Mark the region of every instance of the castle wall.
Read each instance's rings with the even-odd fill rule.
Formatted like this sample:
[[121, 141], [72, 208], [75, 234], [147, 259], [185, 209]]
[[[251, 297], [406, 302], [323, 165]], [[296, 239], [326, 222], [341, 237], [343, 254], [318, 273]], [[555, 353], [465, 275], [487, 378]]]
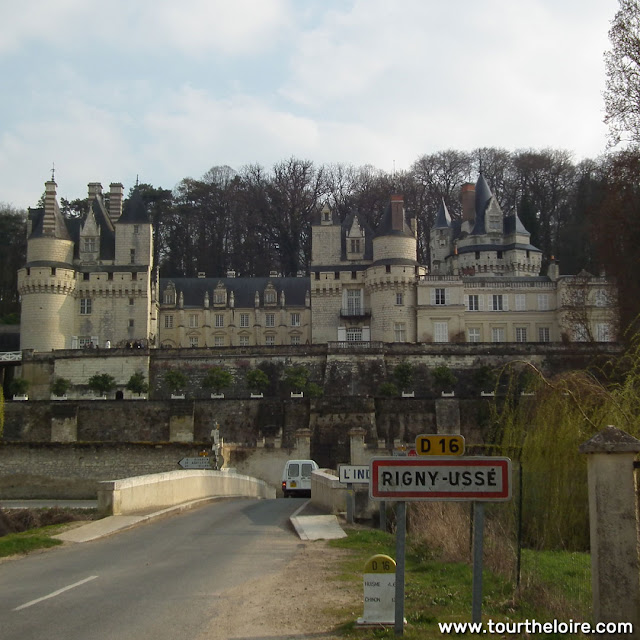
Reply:
[[39, 261], [62, 263], [71, 265], [73, 261], [73, 249], [74, 245], [72, 241], [59, 239], [50, 237], [39, 237], [29, 239], [27, 246], [27, 264]]

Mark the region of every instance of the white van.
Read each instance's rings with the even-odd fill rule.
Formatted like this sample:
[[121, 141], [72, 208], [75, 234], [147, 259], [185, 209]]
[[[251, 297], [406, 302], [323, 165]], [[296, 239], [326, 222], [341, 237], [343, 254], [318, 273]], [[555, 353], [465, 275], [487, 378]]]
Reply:
[[311, 494], [311, 477], [312, 471], [319, 468], [318, 464], [312, 460], [288, 460], [285, 465], [282, 478], [282, 491], [285, 498], [292, 496], [305, 496], [309, 497]]

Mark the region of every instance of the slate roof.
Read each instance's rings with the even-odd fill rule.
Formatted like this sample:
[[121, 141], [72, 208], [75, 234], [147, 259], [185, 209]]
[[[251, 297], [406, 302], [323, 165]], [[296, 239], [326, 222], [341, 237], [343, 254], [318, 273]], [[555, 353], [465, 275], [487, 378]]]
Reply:
[[443, 228], [451, 228], [451, 218], [443, 198], [441, 204], [438, 210], [435, 221], [433, 227], [434, 229]]
[[493, 195], [482, 173], [480, 173], [475, 188], [475, 223], [471, 235], [482, 235], [486, 233], [485, 216], [486, 210]]
[[169, 282], [175, 283], [177, 303], [181, 292], [184, 297], [184, 306], [201, 308], [204, 304], [205, 292], [209, 292], [210, 308], [213, 308], [213, 293], [220, 282], [227, 288], [227, 295], [233, 290], [235, 308], [254, 308], [256, 290], [260, 296], [260, 306], [264, 306], [264, 292], [270, 282], [277, 292], [277, 305], [273, 306], [278, 309], [280, 302], [280, 293], [284, 290], [286, 307], [305, 307], [305, 297], [310, 288], [310, 277], [281, 277], [191, 278], [178, 277], [174, 278], [160, 278], [160, 301], [163, 301], [163, 294]]

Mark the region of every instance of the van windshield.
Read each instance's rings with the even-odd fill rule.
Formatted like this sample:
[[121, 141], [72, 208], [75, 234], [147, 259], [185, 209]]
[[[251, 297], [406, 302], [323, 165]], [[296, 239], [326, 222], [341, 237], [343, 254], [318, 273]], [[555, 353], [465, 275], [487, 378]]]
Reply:
[[[297, 463], [293, 463], [288, 465], [288, 476], [289, 478], [293, 477], [297, 477], [299, 474], [299, 466]], [[303, 470], [304, 468], [307, 465], [303, 465]]]
[[310, 479], [311, 477], [312, 469], [312, 465], [307, 463], [306, 464], [302, 464], [302, 470], [301, 477], [306, 479]]

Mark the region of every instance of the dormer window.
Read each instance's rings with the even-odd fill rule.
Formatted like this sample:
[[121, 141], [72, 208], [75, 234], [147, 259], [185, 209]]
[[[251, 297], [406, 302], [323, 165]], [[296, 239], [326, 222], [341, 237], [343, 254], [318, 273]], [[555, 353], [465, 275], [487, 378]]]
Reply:
[[163, 296], [163, 303], [169, 305], [175, 305], [176, 301], [176, 292], [175, 288], [172, 282], [165, 290]]
[[220, 284], [214, 291], [213, 299], [214, 301], [214, 305], [225, 305], [227, 301], [227, 292], [224, 286]]
[[83, 251], [92, 253], [96, 251], [96, 238], [94, 237], [85, 237], [84, 240], [84, 246]]
[[350, 251], [353, 253], [360, 253], [361, 251], [361, 239], [357, 238], [355, 239], [351, 239], [350, 242], [351, 248], [350, 246]]
[[276, 304], [277, 302], [277, 294], [275, 290], [276, 289], [267, 289], [264, 293], [264, 303], [268, 305], [269, 304]]

